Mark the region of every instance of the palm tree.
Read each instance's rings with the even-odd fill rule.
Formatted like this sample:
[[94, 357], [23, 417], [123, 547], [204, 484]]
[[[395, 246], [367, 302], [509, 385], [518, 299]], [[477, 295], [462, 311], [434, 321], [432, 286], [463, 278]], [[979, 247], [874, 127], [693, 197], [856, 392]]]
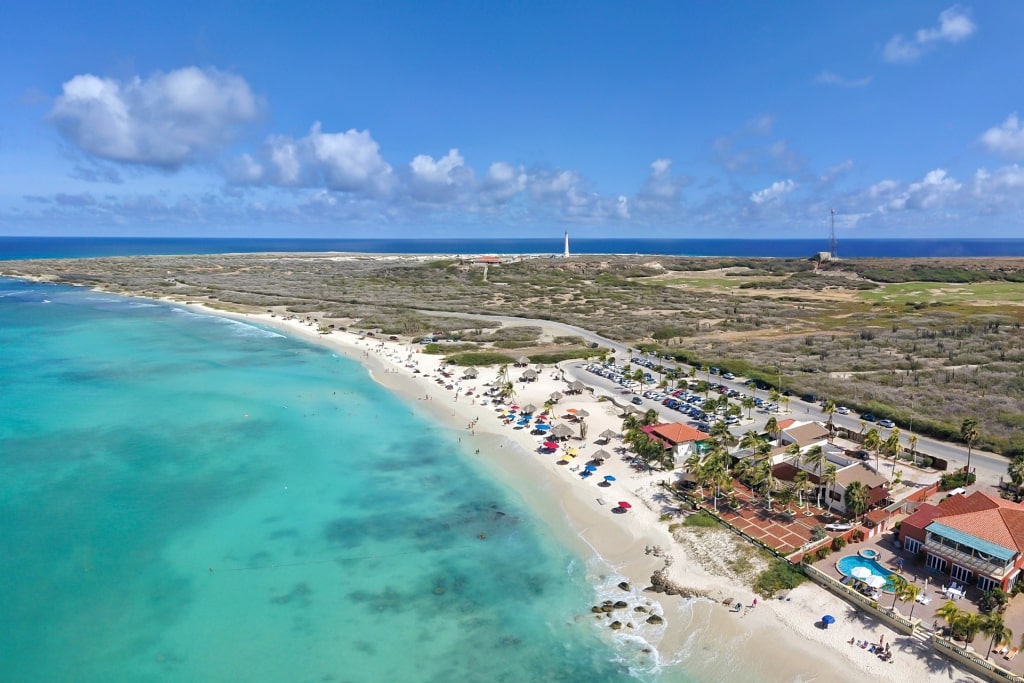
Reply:
[[903, 597], [904, 592], [909, 584], [907, 580], [902, 576], [894, 573], [887, 576], [887, 580], [892, 586], [894, 590], [894, 598], [892, 607], [894, 610], [897, 600]]
[[823, 408], [823, 412], [826, 413], [828, 417], [826, 425], [829, 432], [829, 436], [828, 439], [830, 443], [834, 438], [834, 428], [833, 417], [836, 411], [836, 404], [831, 400], [827, 400]]
[[772, 388], [769, 392], [769, 401], [776, 405], [776, 412], [778, 412], [778, 408], [781, 404], [781, 395], [778, 389]]
[[961, 611], [954, 623], [954, 629], [963, 635], [965, 642], [972, 643], [984, 622], [983, 617], [978, 614], [966, 611]]
[[974, 444], [980, 436], [979, 428], [977, 420], [973, 418], [968, 418], [963, 420], [960, 430], [960, 434], [967, 447], [967, 462], [965, 470], [968, 476], [971, 474], [970, 465], [972, 449]]
[[1008, 476], [1019, 492], [1024, 483], [1024, 453], [1014, 457], [1007, 466], [1007, 472]]
[[[809, 466], [814, 467], [814, 472], [820, 483], [823, 467], [828, 464], [827, 454], [820, 445], [814, 445], [802, 456], [802, 461]], [[820, 508], [820, 486], [819, 489], [819, 495], [817, 499], [818, 503], [816, 506]]]
[[880, 436], [876, 428], [872, 427], [867, 433], [864, 438], [862, 445], [866, 449], [874, 451], [876, 458], [876, 471], [880, 471], [879, 458], [879, 453], [882, 443]]
[[801, 470], [794, 475], [794, 483], [797, 491], [800, 508], [805, 507], [803, 496], [808, 490], [810, 485], [808, 472]]
[[[640, 391], [642, 392], [646, 384], [644, 376], [644, 370], [639, 368], [632, 374], [632, 379], [636, 381], [640, 384]], [[634, 391], [633, 393], [638, 393]]]
[[867, 509], [869, 502], [869, 489], [861, 482], [857, 481], [853, 481], [846, 487], [845, 496], [845, 503], [847, 511], [856, 518], [863, 514]]
[[916, 466], [916, 448], [918, 443], [918, 439], [917, 435], [911, 434], [912, 435], [908, 438], [908, 442], [910, 449], [913, 464]]
[[781, 432], [776, 416], [770, 416], [766, 422], [765, 427], [765, 433], [773, 440], [777, 440]]
[[991, 639], [989, 651], [993, 651], [999, 642], [1009, 642], [1013, 637], [1013, 632], [1007, 625], [1002, 614], [997, 611], [993, 611], [981, 618], [980, 632], [990, 637]]
[[911, 602], [911, 608], [907, 619], [912, 619], [913, 612], [916, 606], [918, 596], [922, 593], [922, 588], [912, 583], [908, 583], [903, 593], [903, 600]]
[[717, 456], [709, 458], [705, 464], [705, 475], [709, 483], [715, 487], [714, 502], [714, 508], [717, 512], [717, 500], [723, 490], [731, 490], [733, 480], [732, 475], [726, 465], [726, 460], [727, 456], [723, 451]]
[[900, 431], [898, 427], [894, 427], [882, 445], [882, 447], [887, 454], [893, 458], [894, 466], [896, 457], [901, 447], [900, 440]]
[[660, 420], [660, 415], [656, 409], [651, 408], [646, 411], [642, 419], [642, 424], [645, 426], [649, 426], [657, 424]]
[[703, 393], [707, 400], [710, 390], [710, 383], [704, 380], [698, 380], [696, 388], [696, 393]]
[[773, 465], [771, 453], [771, 446], [767, 442], [763, 440], [754, 447], [756, 463], [752, 469], [753, 483], [758, 486], [763, 486], [768, 510], [772, 509], [772, 500], [771, 495], [776, 486], [776, 481], [773, 474]]
[[948, 639], [952, 638], [954, 625], [958, 619], [961, 611], [957, 605], [951, 600], [947, 600], [943, 605], [936, 609], [934, 615], [948, 624]]
[[837, 481], [838, 470], [834, 464], [828, 464], [825, 468], [819, 486], [823, 484], [829, 487], [830, 494], [828, 497], [828, 512], [830, 516], [832, 513], [833, 495]]
[[702, 475], [703, 467], [703, 460], [698, 452], [694, 452], [684, 461], [683, 466], [685, 471], [693, 475], [697, 482], [702, 500], [704, 496], [703, 489], [705, 481]]
[[748, 419], [751, 419], [751, 415], [752, 411], [756, 404], [754, 398], [751, 396], [744, 396], [741, 401], [742, 408], [746, 409], [748, 412]]
[[629, 413], [624, 417], [622, 427], [622, 432], [627, 435], [638, 430], [640, 426], [640, 422], [635, 413]]

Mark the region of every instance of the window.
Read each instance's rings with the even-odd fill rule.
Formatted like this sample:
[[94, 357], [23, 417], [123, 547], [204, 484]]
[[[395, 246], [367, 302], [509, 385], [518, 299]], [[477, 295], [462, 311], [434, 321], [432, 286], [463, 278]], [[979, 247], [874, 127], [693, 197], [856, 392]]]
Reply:
[[922, 543], [918, 540], [910, 537], [906, 537], [904, 541], [904, 547], [908, 552], [916, 554], [921, 549]]
[[947, 564], [946, 560], [933, 554], [929, 553], [926, 562], [926, 566], [939, 572], [944, 572]]
[[983, 591], [987, 591], [993, 588], [999, 587], [999, 584], [997, 582], [986, 576], [979, 575], [977, 584], [979, 589]]
[[842, 498], [842, 494], [833, 490], [829, 492], [829, 494], [830, 498], [834, 501], [840, 501]]
[[956, 580], [965, 584], [970, 583], [973, 577], [973, 572], [963, 567], [953, 564], [950, 574]]

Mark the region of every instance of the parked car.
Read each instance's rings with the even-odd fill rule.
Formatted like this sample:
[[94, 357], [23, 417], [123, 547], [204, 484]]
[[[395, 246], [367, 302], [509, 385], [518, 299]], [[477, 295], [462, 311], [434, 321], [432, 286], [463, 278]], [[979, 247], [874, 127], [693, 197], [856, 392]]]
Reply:
[[850, 411], [848, 407], [842, 406], [840, 406], [835, 409], [838, 414], [845, 415], [849, 414]]
[[801, 400], [810, 403], [815, 403], [817, 399], [816, 395], [812, 393], [802, 395]]
[[735, 380], [735, 376], [732, 372], [727, 372], [722, 375], [723, 379], [730, 380]]
[[867, 422], [874, 422], [878, 418], [871, 413], [864, 412], [859, 417], [863, 420]]
[[868, 460], [870, 456], [869, 452], [865, 450], [857, 450], [850, 453], [851, 456], [864, 461]]
[[831, 531], [836, 532], [847, 531], [853, 528], [853, 524], [843, 523], [829, 523], [824, 526], [826, 531]]
[[892, 420], [888, 419], [883, 419], [878, 421], [878, 425], [884, 428], [894, 428], [895, 424]]

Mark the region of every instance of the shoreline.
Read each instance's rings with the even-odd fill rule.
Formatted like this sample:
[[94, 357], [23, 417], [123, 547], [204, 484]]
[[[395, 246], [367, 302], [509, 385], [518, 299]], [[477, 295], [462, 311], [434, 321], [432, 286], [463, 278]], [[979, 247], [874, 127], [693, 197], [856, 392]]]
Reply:
[[[917, 651], [918, 643], [879, 624], [864, 621], [852, 606], [808, 580], [781, 600], [756, 601], [750, 588], [709, 572], [672, 538], [652, 496], [663, 473], [637, 474], [615, 456], [602, 464], [600, 474], [611, 473], [617, 480], [605, 489], [579, 477], [568, 464], [555, 464], [556, 456], [537, 453], [538, 438], [500, 421], [493, 405], [481, 405], [479, 391], [497, 370], [485, 368], [477, 380], [462, 380], [459, 390], [478, 387], [470, 398], [435, 382], [442, 357], [418, 353], [407, 343], [370, 338], [359, 339], [351, 332], [334, 331], [325, 335], [298, 319], [289, 320], [264, 313], [236, 313], [219, 310], [200, 302], [163, 301], [209, 314], [264, 325], [298, 339], [323, 346], [363, 365], [371, 379], [450, 430], [466, 455], [497, 477], [533, 509], [555, 535], [585, 561], [588, 579], [599, 598], [616, 597], [665, 617], [663, 626], [649, 627], [637, 612], [619, 612], [615, 617], [634, 627], [611, 632], [607, 618], [599, 624], [604, 632], [627, 636], [611, 638], [620, 654], [656, 668], [676, 667], [701, 681], [720, 676], [725, 666], [737, 677], [754, 675], [770, 681], [863, 680], [865, 675], [923, 681], [949, 680], [948, 667], [964, 680], [977, 680], [936, 654]], [[616, 447], [617, 438], [606, 446], [592, 443], [605, 428], [619, 433], [621, 423], [610, 403], [585, 392], [582, 396], [564, 397], [553, 411], [556, 415], [570, 407], [588, 410], [588, 439], [571, 441], [582, 453], [573, 462], [582, 466], [587, 452]], [[663, 559], [644, 552], [649, 546], [660, 546], [674, 560], [666, 572], [673, 581], [707, 597], [685, 598], [646, 591], [653, 571], [664, 568]], [[517, 389], [516, 401], [541, 406], [551, 391], [566, 388], [547, 368], [535, 385]], [[896, 656], [886, 663], [849, 643], [851, 639], [877, 641], [880, 635], [895, 646]], [[744, 610], [734, 614], [721, 602], [727, 597], [744, 602]], [[610, 509], [618, 499], [633, 504], [627, 514], [612, 514]], [[838, 620], [826, 631], [815, 624], [827, 612]], [[631, 585], [629, 594], [614, 587], [623, 579]], [[732, 546], [719, 542], [718, 551], [728, 553]]]

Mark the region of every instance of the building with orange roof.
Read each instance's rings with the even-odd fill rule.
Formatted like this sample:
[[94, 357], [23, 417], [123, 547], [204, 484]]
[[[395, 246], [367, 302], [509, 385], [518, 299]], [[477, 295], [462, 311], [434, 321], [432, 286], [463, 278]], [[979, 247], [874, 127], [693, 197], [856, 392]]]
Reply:
[[1008, 591], [1019, 578], [1024, 567], [1024, 505], [976, 491], [969, 496], [958, 494], [947, 497], [937, 505], [923, 504], [901, 523], [899, 538], [902, 546], [910, 552], [919, 554], [928, 568], [950, 576], [956, 581], [965, 585], [975, 585], [983, 591], [996, 587]]
[[642, 431], [652, 438], [659, 440], [672, 450], [677, 462], [688, 457], [693, 453], [700, 451], [700, 444], [710, 438], [709, 434], [697, 429], [681, 423], [675, 422], [642, 427]]

